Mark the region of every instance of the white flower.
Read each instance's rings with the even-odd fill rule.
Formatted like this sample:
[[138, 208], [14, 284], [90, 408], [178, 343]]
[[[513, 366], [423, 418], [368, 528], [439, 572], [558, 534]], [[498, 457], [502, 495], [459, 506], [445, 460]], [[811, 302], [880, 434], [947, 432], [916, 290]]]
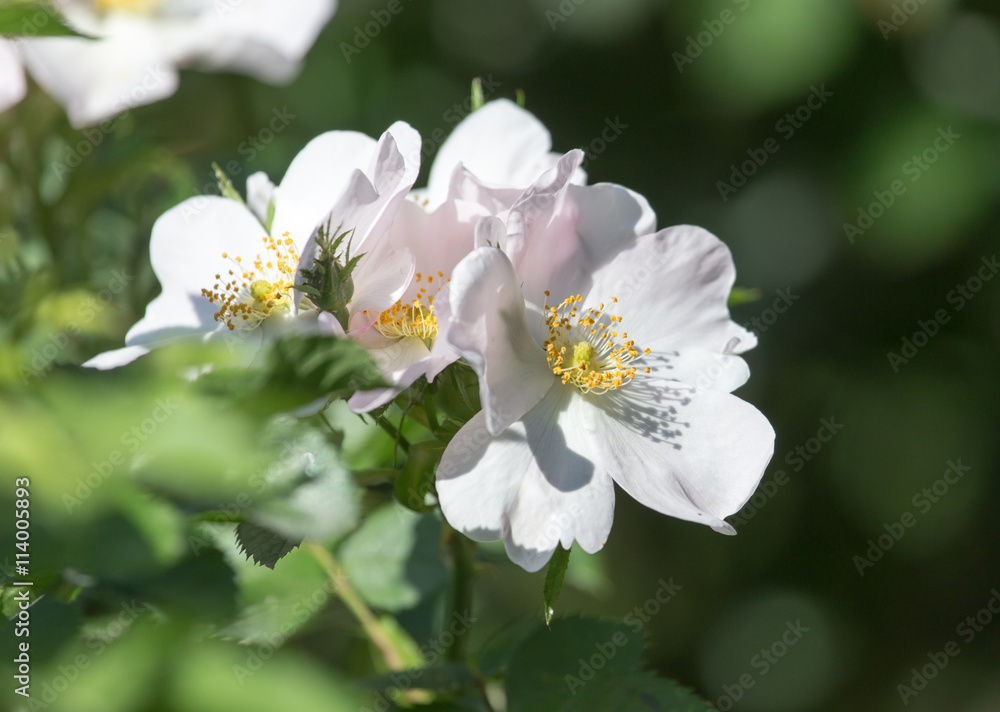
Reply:
[[[125, 348], [98, 355], [83, 365], [103, 369], [120, 367], [160, 345], [194, 337], [206, 339], [229, 336], [255, 353], [265, 331], [321, 327], [329, 333], [337, 328], [321, 316], [317, 326], [315, 312], [300, 315], [299, 296], [292, 287], [298, 277], [299, 255], [318, 226], [326, 221], [331, 212], [342, 215], [355, 227], [353, 246], [366, 251], [385, 214], [393, 214], [413, 184], [418, 168], [405, 160], [419, 144], [419, 135], [402, 122], [393, 125], [378, 141], [357, 132], [328, 132], [311, 141], [294, 159], [280, 185], [274, 187], [262, 173], [248, 179], [248, 205], [217, 196], [193, 197], [162, 215], [154, 225], [150, 245], [150, 260], [164, 291], [148, 305], [145, 316], [128, 331]], [[358, 270], [360, 277], [354, 300], [373, 309], [385, 309], [399, 297], [412, 271], [412, 260], [407, 254], [397, 258], [389, 247], [373, 244], [370, 251], [377, 259]], [[270, 234], [263, 227], [271, 202], [274, 214]]]
[[334, 0], [108, 0], [64, 0], [59, 4], [72, 28], [98, 39], [67, 37], [26, 38], [19, 41], [24, 60], [34, 79], [64, 106], [72, 124], [77, 127], [99, 122], [131, 108], [157, 101], [173, 94], [178, 84], [178, 68], [192, 67], [212, 71], [233, 71], [248, 74], [269, 83], [283, 83], [292, 79], [300, 62], [335, 9]]
[[24, 96], [27, 88], [24, 74], [19, 57], [13, 43], [0, 37], [0, 112], [5, 111], [20, 102]]
[[477, 541], [503, 538], [509, 558], [531, 572], [545, 565], [557, 545], [567, 548], [575, 541], [590, 554], [603, 547], [612, 526], [615, 484], [655, 511], [735, 533], [722, 518], [737, 511], [752, 494], [772, 454], [774, 433], [764, 415], [730, 393], [749, 378], [745, 362], [735, 354], [755, 346], [754, 337], [729, 319], [727, 300], [736, 275], [729, 251], [716, 237], [697, 227], [681, 226], [656, 232], [654, 215], [643, 198], [616, 185], [578, 186], [567, 183], [580, 152], [570, 152], [548, 178], [528, 191], [511, 210], [505, 226], [493, 218], [481, 231], [507, 240], [504, 249], [482, 246], [457, 266], [452, 276], [449, 343], [479, 374], [483, 409], [450, 441], [437, 472], [437, 489], [443, 512], [450, 524]]
[[[389, 402], [423, 375], [430, 380], [459, 357], [447, 344], [449, 279], [456, 265], [474, 249], [476, 225], [484, 217], [505, 215], [525, 189], [560, 158], [551, 152], [551, 136], [537, 118], [506, 99], [488, 103], [464, 119], [442, 145], [430, 170], [427, 188], [415, 190], [394, 217], [387, 240], [395, 249], [413, 254], [415, 267], [410, 284], [399, 300], [381, 313], [352, 306], [351, 333], [372, 352], [391, 388], [356, 393], [349, 403], [352, 409], [362, 413]], [[571, 179], [584, 183], [586, 175], [577, 168]], [[367, 255], [361, 263], [373, 259]]]

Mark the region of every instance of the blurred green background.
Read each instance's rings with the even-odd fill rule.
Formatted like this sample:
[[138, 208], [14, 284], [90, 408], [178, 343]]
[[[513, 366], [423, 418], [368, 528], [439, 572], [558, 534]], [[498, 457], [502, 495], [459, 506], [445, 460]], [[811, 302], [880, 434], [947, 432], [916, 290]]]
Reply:
[[[190, 556], [174, 495], [216, 505], [234, 499], [265, 453], [255, 414], [179, 388], [172, 377], [184, 355], [161, 356], [111, 374], [83, 373], [73, 365], [120, 342], [158, 288], [148, 263], [149, 229], [158, 215], [185, 198], [214, 190], [211, 161], [227, 167], [241, 191], [247, 174], [263, 169], [276, 181], [308, 139], [327, 129], [353, 129], [377, 136], [394, 120], [408, 120], [426, 139], [456, 126], [475, 75], [496, 85], [487, 100], [525, 92], [527, 106], [551, 131], [556, 152], [585, 147], [590, 182], [620, 182], [648, 197], [662, 226], [694, 222], [714, 232], [733, 249], [740, 286], [757, 290], [760, 299], [733, 307], [734, 318], [758, 332], [760, 345], [747, 355], [753, 378], [738, 394], [764, 411], [777, 431], [776, 453], [757, 495], [736, 519], [736, 538], [657, 515], [620, 495], [613, 535], [599, 556], [574, 555], [560, 609], [628, 622], [645, 618], [650, 666], [698, 691], [723, 711], [951, 710], [977, 712], [1000, 709], [1000, 623], [987, 605], [1000, 606], [997, 366], [1000, 349], [1000, 280], [994, 280], [1000, 221], [1000, 16], [994, 3], [935, 0], [816, 2], [812, 0], [410, 0], [363, 48], [357, 39], [386, 3], [346, 1], [339, 9], [291, 86], [275, 88], [242, 77], [186, 72], [174, 98], [130, 112], [63, 181], [53, 167], [84, 138], [37, 87], [23, 104], [0, 117], [0, 389], [0, 511], [13, 511], [13, 477], [33, 480], [32, 543], [38, 575], [90, 591], [78, 604], [43, 600], [34, 608], [39, 681], [72, 662], [82, 626], [97, 626], [99, 643], [124, 601], [167, 587], [164, 607], [214, 639], [200, 646], [144, 613], [57, 702], [72, 710], [159, 709], [153, 690], [170, 690], [169, 709], [357, 709], [344, 678], [373, 670], [350, 614], [334, 601], [309, 609], [268, 669], [270, 683], [237, 684], [231, 670], [247, 656], [220, 641], [254, 639], [228, 623], [238, 603], [284, 605], [321, 585], [322, 575], [299, 550], [280, 562], [275, 572], [238, 564], [235, 584], [221, 555]], [[479, 549], [489, 571], [477, 580], [473, 650], [516, 618], [541, 616], [541, 578], [508, 564], [500, 548]], [[180, 398], [184, 416], [156, 428], [148, 446], [170, 457], [146, 477], [110, 476], [77, 511], [63, 497], [113, 452], [130, 450], [120, 437], [166, 398]], [[387, 604], [418, 641], [429, 638], [441, 593], [431, 584], [408, 599]], [[374, 468], [392, 447], [384, 435], [371, 440], [342, 416], [350, 465]], [[952, 640], [961, 651], [922, 686], [914, 677]], [[13, 559], [13, 520], [4, 513], [1, 559]], [[261, 134], [276, 109], [294, 116], [279, 134]], [[682, 587], [665, 605], [655, 599], [666, 583]], [[436, 145], [425, 150], [424, 178]]]

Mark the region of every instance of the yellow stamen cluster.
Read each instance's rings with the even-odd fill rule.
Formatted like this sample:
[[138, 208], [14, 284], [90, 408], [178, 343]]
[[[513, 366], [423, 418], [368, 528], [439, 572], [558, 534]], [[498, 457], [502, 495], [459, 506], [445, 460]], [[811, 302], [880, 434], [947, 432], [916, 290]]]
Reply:
[[98, 11], [103, 12], [110, 12], [117, 11], [141, 14], [149, 13], [156, 9], [160, 4], [162, 0], [93, 0], [93, 4]]
[[293, 241], [287, 232], [280, 238], [262, 237], [266, 252], [253, 260], [253, 270], [244, 265], [241, 257], [230, 258], [227, 252], [222, 253], [222, 258], [230, 260], [235, 269], [228, 269], [228, 275], [215, 274], [216, 281], [211, 289], [202, 289], [202, 294], [220, 309], [214, 316], [216, 321], [226, 324], [229, 329], [249, 330], [256, 327], [275, 311], [287, 311], [292, 305], [291, 290], [299, 260], [299, 256]]
[[430, 348], [438, 335], [438, 324], [434, 305], [435, 295], [427, 293], [436, 285], [438, 291], [449, 281], [444, 278], [443, 272], [438, 272], [436, 278], [433, 274], [425, 276], [418, 272], [414, 277], [419, 290], [416, 296], [408, 301], [401, 300], [380, 315], [373, 326], [387, 338], [418, 337]]
[[[650, 353], [649, 349], [640, 350], [624, 331], [618, 332], [623, 317], [606, 313], [603, 302], [598, 308], [582, 309], [583, 296], [576, 295], [566, 298], [556, 306], [545, 305], [545, 336], [544, 345], [553, 374], [560, 378], [563, 384], [572, 384], [585, 393], [602, 394], [619, 388], [632, 381], [638, 372], [632, 362]], [[645, 368], [643, 372], [648, 374], [651, 369]], [[618, 302], [617, 298], [612, 297], [612, 302]]]

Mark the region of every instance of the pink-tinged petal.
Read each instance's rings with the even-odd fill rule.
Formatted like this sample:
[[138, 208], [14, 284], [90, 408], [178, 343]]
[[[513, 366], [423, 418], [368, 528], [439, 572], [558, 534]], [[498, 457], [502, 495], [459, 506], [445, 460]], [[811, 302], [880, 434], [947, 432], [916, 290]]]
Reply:
[[349, 305], [351, 316], [349, 327], [352, 332], [365, 328], [376, 320], [380, 314], [400, 300], [413, 279], [415, 268], [413, 255], [408, 251], [393, 248], [387, 239], [381, 239], [368, 246], [353, 275], [355, 290], [353, 298]]
[[[639, 237], [636, 242], [595, 273], [587, 307], [604, 301], [609, 312], [625, 317], [620, 326], [639, 346], [663, 354], [699, 349], [715, 353], [742, 353], [757, 343], [751, 334], [730, 319], [727, 302], [735, 277], [735, 269], [729, 249], [711, 233], [694, 226], [677, 226]], [[612, 304], [612, 297], [617, 297], [618, 303]]]
[[213, 288], [216, 273], [226, 277], [233, 264], [221, 256], [226, 252], [231, 260], [238, 256], [249, 262], [262, 250], [263, 227], [245, 207], [234, 201], [214, 196], [202, 196], [187, 200], [163, 214], [154, 224], [150, 245], [150, 260], [163, 291], [148, 306], [144, 317], [131, 328], [126, 337], [126, 345], [133, 346], [155, 344], [174, 337], [215, 331], [219, 324], [213, 319], [218, 308], [200, 293], [203, 288]]
[[699, 391], [692, 386], [665, 380], [655, 373], [640, 377], [620, 390], [586, 398], [594, 425], [598, 466], [606, 470], [629, 495], [651, 509], [681, 519], [706, 524], [723, 533], [734, 533], [731, 526], [722, 519], [738, 511], [755, 490], [773, 453], [775, 433], [767, 420], [756, 408], [732, 395], [711, 389]]
[[489, 437], [483, 413], [477, 414], [453, 439], [446, 450], [437, 472], [437, 490], [443, 513], [450, 524], [477, 541], [503, 538], [510, 559], [529, 571], [537, 571], [546, 564], [558, 544], [568, 549], [576, 540], [586, 552], [594, 553], [604, 546], [613, 522], [614, 492], [612, 480], [592, 464], [592, 431], [583, 420], [587, 414], [579, 408], [577, 395], [555, 383], [543, 400], [522, 419], [496, 437]]
[[487, 185], [524, 188], [529, 185], [542, 173], [552, 166], [550, 134], [541, 122], [530, 113], [505, 98], [486, 104], [460, 122], [438, 151], [429, 175], [427, 197], [433, 207], [446, 199], [453, 171], [461, 163]]
[[20, 102], [26, 93], [27, 85], [20, 59], [16, 51], [14, 44], [0, 37], [0, 113]]
[[560, 293], [562, 285], [557, 277], [577, 262], [581, 244], [576, 232], [577, 205], [567, 197], [573, 173], [583, 159], [583, 153], [576, 149], [562, 157], [554, 168], [544, 174], [521, 195], [510, 210], [507, 220], [508, 235], [507, 252], [524, 285], [525, 298], [531, 303], [537, 305], [544, 303], [543, 291], [549, 290], [556, 294]]
[[506, 255], [496, 248], [480, 248], [463, 260], [454, 271], [450, 287], [450, 303], [452, 311], [447, 338], [449, 345], [470, 364], [479, 376], [481, 395], [487, 427], [490, 433], [499, 434], [537, 404], [555, 379], [546, 361], [544, 351], [529, 332], [519, 278]]
[[86, 368], [94, 368], [100, 370], [108, 370], [120, 367], [126, 365], [147, 354], [151, 349], [146, 347], [138, 346], [130, 346], [114, 350], [101, 353], [81, 365]]

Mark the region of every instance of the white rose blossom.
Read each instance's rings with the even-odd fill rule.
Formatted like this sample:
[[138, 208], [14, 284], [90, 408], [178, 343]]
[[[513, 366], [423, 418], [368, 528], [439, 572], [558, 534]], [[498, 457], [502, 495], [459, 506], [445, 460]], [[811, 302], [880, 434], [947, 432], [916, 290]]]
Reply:
[[[178, 68], [241, 72], [269, 83], [284, 84], [293, 78], [301, 61], [336, 8], [336, 0], [63, 0], [58, 4], [72, 28], [95, 39], [75, 37], [23, 38], [16, 43], [33, 78], [65, 107], [71, 123], [78, 128], [103, 121], [131, 108], [155, 102], [174, 94], [178, 85]], [[4, 66], [0, 48], [0, 75]]]
[[476, 229], [480, 247], [455, 268], [451, 283], [449, 344], [479, 375], [483, 409], [452, 438], [437, 471], [437, 493], [448, 523], [475, 540], [503, 539], [510, 559], [531, 572], [543, 567], [559, 544], [568, 549], [575, 540], [590, 554], [604, 547], [614, 519], [614, 482], [639, 502], [661, 513], [735, 533], [724, 517], [736, 512], [753, 493], [773, 453], [774, 431], [760, 411], [730, 393], [747, 380], [750, 371], [738, 354], [756, 345], [754, 336], [730, 320], [726, 303], [736, 276], [730, 252], [716, 237], [698, 227], [682, 226], [656, 231], [655, 216], [643, 197], [615, 185], [578, 186], [569, 181], [583, 155], [574, 150], [518, 200], [505, 220], [485, 218]]
[[[103, 353], [83, 365], [106, 370], [126, 364], [159, 346], [192, 337], [205, 340], [227, 336], [254, 355], [264, 335], [309, 329], [331, 334], [338, 330], [331, 315], [300, 307], [296, 289], [301, 250], [331, 213], [343, 215], [353, 225], [353, 248], [370, 253], [371, 259], [357, 270], [354, 302], [372, 310], [386, 309], [400, 297], [412, 272], [412, 257], [392, 249], [380, 236], [416, 178], [418, 167], [404, 158], [419, 151], [419, 135], [408, 125], [399, 121], [377, 140], [356, 132], [333, 131], [313, 139], [293, 160], [280, 185], [275, 186], [261, 173], [248, 178], [248, 204], [212, 195], [192, 198], [166, 212], [154, 224], [150, 244], [150, 261], [164, 291], [148, 305], [145, 316], [127, 332], [125, 348]], [[274, 215], [269, 234], [264, 226], [270, 205]]]

